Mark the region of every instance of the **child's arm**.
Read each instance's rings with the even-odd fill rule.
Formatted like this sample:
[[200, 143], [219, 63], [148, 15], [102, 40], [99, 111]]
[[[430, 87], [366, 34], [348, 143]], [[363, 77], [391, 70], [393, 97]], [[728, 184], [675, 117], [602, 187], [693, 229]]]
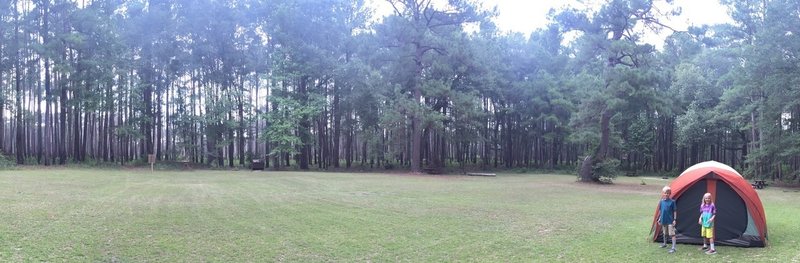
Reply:
[[703, 215], [702, 217], [702, 211], [700, 215], [698, 218], [698, 224], [701, 224], [702, 226], [702, 219]]
[[716, 209], [715, 205], [712, 204], [712, 215], [708, 221], [713, 223], [716, 216]]
[[672, 205], [673, 216], [673, 220], [672, 224], [675, 225], [676, 225], [677, 215], [677, 208], [675, 202], [673, 202]]
[[672, 224], [675, 225], [676, 225], [677, 216], [677, 212], [676, 209], [673, 213], [673, 220]]

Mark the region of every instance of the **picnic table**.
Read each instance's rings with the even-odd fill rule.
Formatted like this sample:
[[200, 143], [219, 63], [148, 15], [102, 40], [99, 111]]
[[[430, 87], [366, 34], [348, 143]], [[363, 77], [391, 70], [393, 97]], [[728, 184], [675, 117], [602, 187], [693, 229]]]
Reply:
[[182, 167], [182, 169], [186, 170], [190, 170], [191, 168], [191, 162], [188, 160], [179, 160], [178, 163], [180, 163]]
[[254, 170], [264, 170], [265, 166], [264, 161], [260, 159], [253, 159], [251, 162], [251, 169]]
[[761, 189], [765, 188], [767, 185], [766, 180], [753, 180], [755, 181], [751, 184], [754, 188]]

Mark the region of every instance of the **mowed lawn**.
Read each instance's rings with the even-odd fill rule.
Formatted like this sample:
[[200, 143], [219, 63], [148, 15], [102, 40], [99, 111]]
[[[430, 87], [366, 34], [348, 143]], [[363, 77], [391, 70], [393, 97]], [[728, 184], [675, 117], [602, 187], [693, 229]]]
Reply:
[[772, 187], [759, 191], [768, 219], [770, 247], [764, 248], [718, 247], [718, 255], [703, 255], [696, 246], [679, 245], [677, 253], [671, 255], [648, 240], [650, 227], [661, 187], [669, 181], [652, 178], [618, 178], [615, 185], [591, 185], [576, 183], [573, 175], [500, 174], [496, 177], [438, 176], [395, 174], [221, 171], [154, 172], [138, 170], [33, 169], [0, 172], [0, 262], [208, 262], [548, 262], [555, 261], [578, 262], [755, 261], [800, 262], [800, 194], [797, 190]]

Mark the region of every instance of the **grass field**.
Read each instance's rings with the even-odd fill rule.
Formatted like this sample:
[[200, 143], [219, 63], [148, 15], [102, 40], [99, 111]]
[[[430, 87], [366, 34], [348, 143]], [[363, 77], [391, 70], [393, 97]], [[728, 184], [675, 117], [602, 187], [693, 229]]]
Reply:
[[593, 261], [608, 262], [757, 261], [800, 262], [800, 194], [797, 190], [772, 187], [759, 191], [767, 213], [770, 246], [763, 248], [718, 247], [718, 255], [703, 255], [696, 246], [679, 245], [677, 253], [671, 255], [648, 240], [650, 225], [661, 187], [669, 181], [652, 178], [618, 178], [615, 185], [589, 185], [576, 183], [572, 175], [500, 174], [496, 177], [428, 176], [393, 174], [364, 174], [230, 171], [152, 172], [140, 170], [38, 169], [0, 172], [0, 262], [207, 262], [510, 262]]

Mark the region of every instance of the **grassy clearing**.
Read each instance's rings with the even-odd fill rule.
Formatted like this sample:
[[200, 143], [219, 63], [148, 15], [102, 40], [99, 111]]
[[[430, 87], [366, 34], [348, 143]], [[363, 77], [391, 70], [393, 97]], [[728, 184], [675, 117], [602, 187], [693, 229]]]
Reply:
[[619, 178], [615, 185], [587, 185], [575, 183], [574, 176], [501, 174], [497, 177], [425, 176], [371, 174], [223, 171], [167, 172], [64, 169], [0, 171], [0, 262], [30, 261], [195, 262], [203, 261], [236, 262], [292, 261], [297, 262], [363, 261], [450, 262], [455, 261], [498, 262], [601, 261], [605, 262], [682, 261], [717, 260], [799, 262], [800, 210], [800, 191], [772, 187], [758, 191], [766, 207], [771, 245], [765, 249], [718, 247], [719, 254], [710, 256], [700, 253], [695, 246], [679, 245], [677, 254], [670, 255], [648, 240], [650, 225], [660, 189], [668, 181], [648, 178]]

